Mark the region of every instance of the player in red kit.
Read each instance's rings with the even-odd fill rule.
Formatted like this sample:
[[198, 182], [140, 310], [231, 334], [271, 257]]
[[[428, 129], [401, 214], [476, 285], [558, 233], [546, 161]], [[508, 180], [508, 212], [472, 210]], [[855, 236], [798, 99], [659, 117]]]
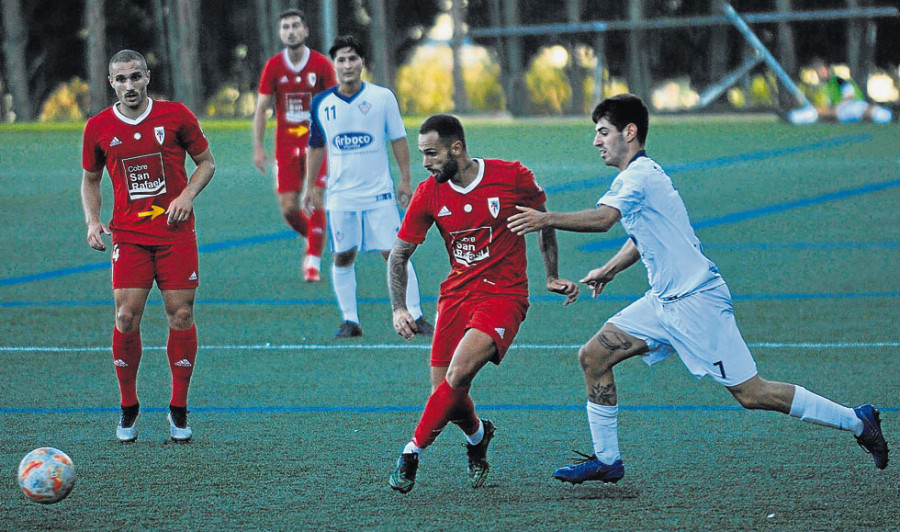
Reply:
[[[483, 484], [489, 471], [486, 452], [495, 430], [493, 422], [477, 417], [469, 392], [474, 376], [489, 362], [500, 363], [524, 320], [529, 305], [525, 241], [507, 228], [507, 219], [520, 204], [544, 211], [546, 196], [530, 171], [520, 163], [469, 157], [463, 127], [457, 118], [449, 115], [434, 115], [425, 121], [419, 130], [418, 147], [423, 156], [423, 165], [433, 176], [417, 186], [389, 259], [389, 272], [394, 328], [402, 337], [409, 339], [415, 335], [415, 322], [405, 306], [406, 264], [432, 225], [436, 225], [445, 243], [452, 271], [441, 285], [430, 364], [432, 391], [411, 441], [406, 445], [390, 478], [390, 487], [405, 494], [414, 487], [420, 455], [436, 438], [449, 421], [455, 424], [466, 434], [470, 484], [476, 489]], [[558, 278], [556, 233], [552, 230], [539, 233], [538, 240], [545, 267], [547, 290], [566, 296], [565, 306], [577, 300], [578, 288], [574, 282]]]
[[[313, 96], [337, 84], [333, 65], [328, 58], [304, 45], [309, 33], [302, 10], [291, 9], [279, 14], [279, 34], [285, 48], [266, 62], [259, 83], [257, 105], [253, 120], [253, 163], [264, 174], [269, 161], [263, 144], [266, 126], [266, 114], [274, 98], [277, 123], [275, 150], [276, 191], [282, 215], [288, 224], [299, 234], [307, 238], [307, 254], [303, 264], [304, 279], [308, 282], [318, 282], [325, 237], [326, 215], [324, 209], [317, 209], [308, 216], [300, 207], [299, 202], [306, 170], [306, 157], [310, 120], [310, 105]], [[323, 163], [318, 172], [318, 184], [324, 186], [327, 166]]]
[[[95, 250], [106, 251], [103, 234], [112, 234], [112, 281], [116, 311], [112, 343], [113, 357], [121, 394], [122, 415], [115, 435], [122, 442], [136, 441], [139, 405], [136, 389], [136, 379], [142, 353], [140, 323], [154, 279], [162, 295], [169, 326], [167, 354], [172, 374], [172, 390], [168, 418], [172, 440], [189, 441], [193, 433], [187, 422], [187, 396], [197, 351], [197, 334], [193, 319], [193, 304], [199, 280], [198, 253], [194, 225], [193, 201], [214, 176], [215, 164], [207, 140], [194, 115], [182, 103], [151, 100], [147, 95], [150, 74], [144, 57], [136, 51], [122, 50], [114, 55], [109, 62], [109, 81], [119, 101], [90, 119], [86, 124], [83, 141], [81, 198], [87, 226], [87, 242]], [[110, 176], [114, 193], [113, 215], [108, 227], [99, 221], [102, 200], [101, 183], [104, 166]], [[188, 180], [185, 168], [186, 154], [198, 165]]]

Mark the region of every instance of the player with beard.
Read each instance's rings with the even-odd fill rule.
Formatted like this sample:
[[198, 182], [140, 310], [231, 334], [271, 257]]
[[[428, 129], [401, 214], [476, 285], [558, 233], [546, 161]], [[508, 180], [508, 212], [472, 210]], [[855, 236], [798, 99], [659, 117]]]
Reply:
[[[320, 278], [321, 257], [324, 245], [326, 218], [325, 209], [316, 209], [308, 216], [300, 207], [299, 199], [305, 176], [307, 148], [309, 135], [310, 107], [313, 96], [336, 84], [335, 71], [328, 58], [305, 45], [309, 32], [302, 10], [290, 9], [280, 14], [278, 19], [279, 35], [285, 48], [266, 62], [259, 83], [257, 105], [253, 119], [253, 162], [259, 171], [265, 173], [269, 164], [269, 158], [264, 146], [266, 114], [274, 98], [277, 124], [275, 144], [276, 193], [283, 218], [294, 231], [307, 238], [307, 255], [303, 262], [304, 279], [308, 282], [318, 282]], [[319, 182], [324, 186], [326, 167], [324, 163], [317, 169]]]
[[[404, 494], [414, 487], [420, 455], [451, 421], [465, 432], [470, 484], [475, 489], [483, 484], [489, 471], [486, 452], [495, 430], [493, 423], [477, 415], [469, 391], [475, 375], [489, 362], [500, 364], [526, 315], [529, 304], [525, 240], [507, 229], [507, 218], [516, 212], [518, 204], [544, 211], [546, 197], [531, 171], [518, 162], [470, 157], [468, 152], [463, 127], [456, 117], [440, 114], [429, 117], [419, 129], [418, 148], [423, 156], [423, 166], [433, 175], [417, 187], [389, 258], [389, 278], [395, 331], [407, 340], [415, 335], [415, 321], [406, 307], [407, 262], [432, 225], [436, 225], [444, 241], [450, 261], [451, 271], [441, 286], [430, 362], [432, 391], [411, 441], [406, 445], [390, 478], [390, 487]], [[552, 229], [538, 234], [538, 241], [546, 273], [546, 289], [566, 297], [565, 306], [577, 300], [578, 288], [574, 282], [558, 278], [556, 234]]]

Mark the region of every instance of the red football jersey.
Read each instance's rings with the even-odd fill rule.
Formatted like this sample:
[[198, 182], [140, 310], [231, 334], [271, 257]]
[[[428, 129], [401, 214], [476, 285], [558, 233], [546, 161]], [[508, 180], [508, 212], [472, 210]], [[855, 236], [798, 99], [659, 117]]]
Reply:
[[194, 114], [184, 105], [177, 102], [158, 101], [150, 99], [147, 111], [139, 118], [132, 120], [121, 114], [115, 105], [92, 117], [86, 124], [83, 141], [83, 169], [95, 173], [106, 167], [113, 185], [114, 195], [113, 215], [109, 225], [115, 243], [129, 243], [145, 245], [162, 245], [195, 240], [193, 212], [188, 221], [169, 226], [164, 212], [172, 201], [184, 190], [188, 182], [185, 166], [186, 153], [198, 155], [207, 149], [209, 144]]
[[464, 190], [449, 182], [439, 184], [431, 177], [417, 186], [397, 237], [411, 243], [421, 244], [431, 224], [436, 224], [444, 240], [450, 261], [451, 270], [447, 278], [441, 285], [441, 294], [459, 290], [528, 295], [526, 246], [525, 239], [508, 230], [507, 219], [517, 212], [516, 205], [538, 208], [546, 202], [546, 196], [531, 171], [517, 161], [511, 162], [494, 159], [474, 159], [479, 165], [479, 176]]
[[316, 51], [306, 48], [305, 57], [296, 65], [291, 63], [286, 49], [269, 59], [265, 65], [260, 79], [258, 93], [275, 96], [275, 103], [277, 123], [276, 144], [286, 143], [296, 146], [305, 147], [308, 139], [311, 101], [316, 94], [337, 84], [334, 67], [329, 59]]

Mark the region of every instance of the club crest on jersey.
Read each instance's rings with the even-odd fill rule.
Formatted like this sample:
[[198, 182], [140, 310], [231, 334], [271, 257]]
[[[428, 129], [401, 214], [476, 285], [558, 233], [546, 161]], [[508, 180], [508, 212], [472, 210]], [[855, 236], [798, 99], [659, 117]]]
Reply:
[[156, 137], [157, 142], [161, 145], [163, 144], [165, 137], [165, 130], [163, 126], [158, 126], [154, 128], [155, 139]]
[[309, 73], [308, 76], [308, 81], [310, 85], [315, 85], [317, 80], [317, 76], [316, 73]]
[[491, 197], [487, 199], [490, 214], [495, 218], [499, 215], [500, 209], [500, 202], [499, 197]]
[[358, 105], [361, 112], [365, 115], [369, 112], [372, 106], [369, 102], [364, 101]]

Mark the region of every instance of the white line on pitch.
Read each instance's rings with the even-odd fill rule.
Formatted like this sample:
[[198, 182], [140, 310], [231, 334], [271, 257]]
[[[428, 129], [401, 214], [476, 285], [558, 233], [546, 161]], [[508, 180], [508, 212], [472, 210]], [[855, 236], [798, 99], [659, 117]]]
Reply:
[[[423, 344], [265, 344], [200, 345], [199, 350], [255, 350], [259, 351], [274, 350], [294, 350], [298, 351], [337, 350], [429, 350], [431, 345]], [[823, 349], [900, 347], [900, 341], [882, 342], [764, 342], [748, 343], [749, 347], [783, 349]], [[63, 353], [74, 352], [111, 351], [109, 346], [64, 347], [54, 346], [0, 346], [0, 352], [59, 352]], [[559, 350], [578, 350], [582, 344], [530, 344], [513, 344], [510, 349]], [[165, 346], [143, 346], [144, 351], [165, 350]]]

